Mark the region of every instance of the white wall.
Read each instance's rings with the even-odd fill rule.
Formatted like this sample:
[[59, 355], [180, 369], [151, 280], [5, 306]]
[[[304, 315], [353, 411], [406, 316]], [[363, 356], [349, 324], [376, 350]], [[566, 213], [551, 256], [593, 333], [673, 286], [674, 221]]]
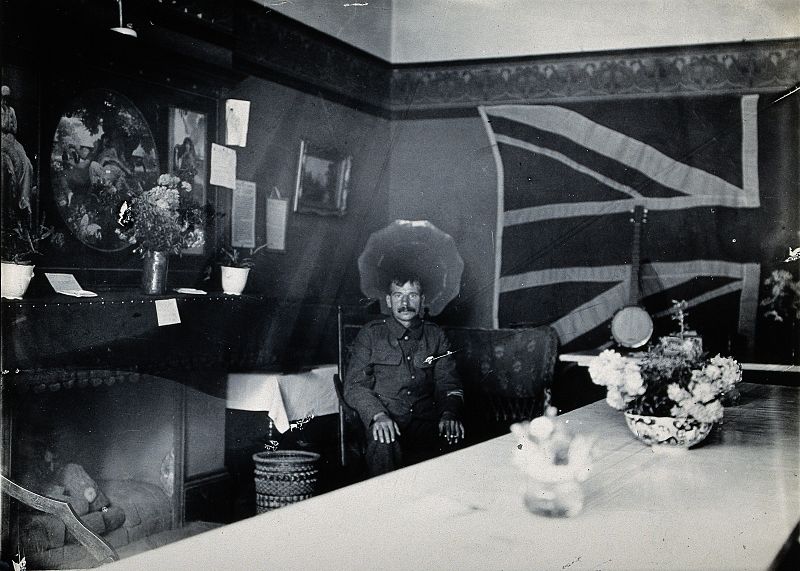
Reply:
[[506, 57], [699, 44], [800, 37], [800, 0], [294, 0], [290, 2], [271, 0], [254, 0], [266, 7], [291, 17], [392, 63], [401, 63]]
[[399, 63], [550, 54], [728, 42], [800, 36], [800, 2], [795, 0], [437, 0], [393, 0], [392, 62]]
[[268, 9], [276, 11], [379, 57], [387, 61], [391, 61], [392, 22], [392, 0], [253, 0]]

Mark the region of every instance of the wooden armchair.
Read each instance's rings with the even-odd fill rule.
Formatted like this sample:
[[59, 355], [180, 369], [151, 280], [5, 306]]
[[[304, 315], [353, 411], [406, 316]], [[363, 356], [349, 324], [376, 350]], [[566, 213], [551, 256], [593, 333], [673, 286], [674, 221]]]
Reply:
[[97, 560], [99, 565], [119, 560], [118, 554], [108, 543], [85, 526], [81, 521], [71, 506], [66, 502], [40, 495], [29, 490], [17, 484], [4, 476], [0, 474], [0, 489], [11, 497], [28, 506], [40, 511], [55, 515], [61, 519], [68, 530], [87, 551]]
[[364, 442], [363, 430], [357, 411], [347, 404], [343, 396], [343, 381], [349, 348], [363, 325], [351, 324], [345, 324], [341, 306], [339, 306], [338, 315], [338, 374], [334, 375], [334, 383], [339, 403], [339, 462], [344, 467], [350, 466], [355, 471], [359, 468], [351, 465], [357, 460], [361, 459]]

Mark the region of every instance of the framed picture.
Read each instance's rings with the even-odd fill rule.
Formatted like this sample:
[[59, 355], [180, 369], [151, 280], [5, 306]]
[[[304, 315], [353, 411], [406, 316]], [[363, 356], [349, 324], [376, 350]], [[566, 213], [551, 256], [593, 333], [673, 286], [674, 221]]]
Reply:
[[[208, 130], [206, 113], [175, 107], [170, 107], [168, 121], [168, 171], [192, 185], [192, 197], [200, 205], [205, 204], [207, 199], [207, 173], [208, 169], [207, 136]], [[195, 248], [184, 249], [183, 254], [203, 255], [203, 246]]]
[[294, 212], [336, 216], [341, 216], [345, 215], [351, 164], [351, 156], [343, 154], [331, 149], [316, 148], [307, 142], [301, 139], [294, 202], [293, 208]]
[[70, 233], [88, 248], [103, 252], [115, 252], [128, 249], [131, 245], [116, 233], [118, 213], [121, 205], [156, 184], [160, 172], [157, 146], [148, 122], [135, 104], [121, 93], [108, 89], [89, 89], [74, 97], [62, 112], [53, 136], [50, 157], [50, 179], [54, 202]]

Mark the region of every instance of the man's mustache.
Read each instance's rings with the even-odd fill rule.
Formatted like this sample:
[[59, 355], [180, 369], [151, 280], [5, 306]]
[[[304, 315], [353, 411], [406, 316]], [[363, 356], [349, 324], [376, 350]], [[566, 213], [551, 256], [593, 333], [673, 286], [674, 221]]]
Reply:
[[416, 313], [417, 311], [416, 309], [406, 306], [402, 306], [398, 308], [399, 313], [400, 312], [409, 312]]

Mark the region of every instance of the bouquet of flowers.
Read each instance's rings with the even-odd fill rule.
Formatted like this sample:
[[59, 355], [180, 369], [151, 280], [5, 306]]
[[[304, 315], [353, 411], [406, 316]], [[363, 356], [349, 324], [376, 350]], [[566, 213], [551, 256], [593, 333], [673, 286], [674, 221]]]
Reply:
[[205, 243], [204, 227], [206, 219], [206, 211], [191, 198], [191, 185], [174, 175], [162, 174], [158, 179], [157, 185], [123, 204], [119, 212], [118, 221], [121, 227], [116, 229], [117, 235], [132, 244], [136, 244], [135, 252], [166, 252], [179, 255], [183, 249], [201, 246]]
[[694, 419], [704, 424], [720, 421], [724, 412], [720, 397], [732, 390], [742, 377], [740, 364], [733, 359], [717, 355], [709, 359], [703, 357], [696, 344], [687, 338], [677, 347], [673, 341], [662, 338], [641, 357], [625, 357], [613, 350], [605, 350], [589, 365], [589, 373], [594, 383], [607, 387], [606, 402], [614, 408], [635, 414], [680, 419]]

